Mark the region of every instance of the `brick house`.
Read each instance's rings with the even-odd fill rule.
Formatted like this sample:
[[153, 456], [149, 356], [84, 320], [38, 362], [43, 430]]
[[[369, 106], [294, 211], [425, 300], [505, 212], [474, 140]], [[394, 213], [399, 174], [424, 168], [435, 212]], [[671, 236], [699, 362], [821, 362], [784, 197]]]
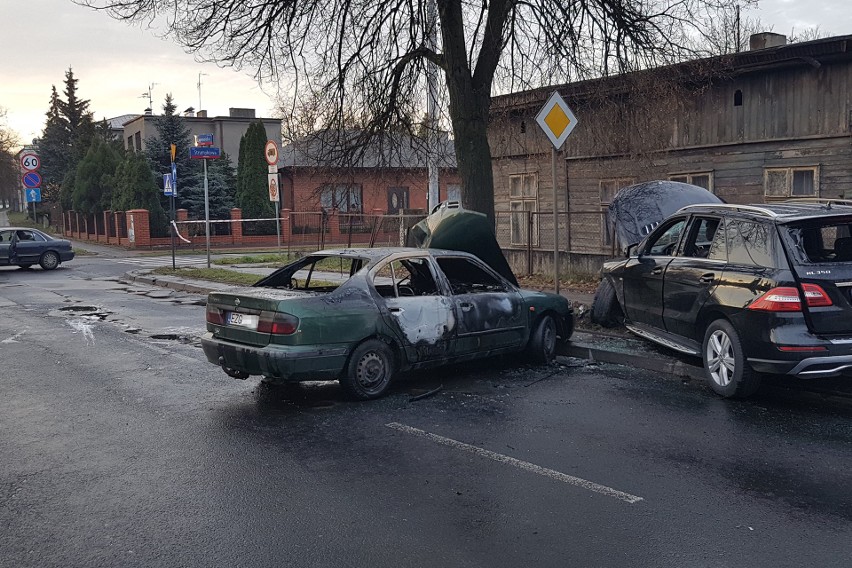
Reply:
[[[372, 142], [357, 155], [348, 159], [327, 154], [328, 146], [319, 135], [285, 145], [280, 152], [279, 163], [283, 207], [297, 212], [325, 210], [342, 214], [381, 214], [422, 213], [426, 211], [429, 181], [427, 167], [427, 156], [423, 142], [408, 136], [391, 136]], [[439, 142], [436, 160], [439, 170], [439, 186], [440, 200], [460, 200], [461, 183], [457, 172], [453, 141], [444, 135]]]
[[558, 155], [556, 187], [560, 242], [572, 266], [593, 271], [613, 252], [604, 221], [605, 211], [616, 190], [630, 184], [657, 179], [683, 181], [704, 187], [732, 203], [754, 203], [794, 197], [852, 198], [852, 35], [791, 44], [779, 34], [758, 34], [752, 37], [750, 51], [601, 79], [539, 89], [493, 98], [489, 139], [492, 151], [498, 236], [509, 255], [520, 252], [538, 259], [530, 264], [544, 264], [552, 253], [552, 200], [551, 145], [534, 120], [537, 113], [554, 90], [560, 92], [576, 115], [579, 123]]

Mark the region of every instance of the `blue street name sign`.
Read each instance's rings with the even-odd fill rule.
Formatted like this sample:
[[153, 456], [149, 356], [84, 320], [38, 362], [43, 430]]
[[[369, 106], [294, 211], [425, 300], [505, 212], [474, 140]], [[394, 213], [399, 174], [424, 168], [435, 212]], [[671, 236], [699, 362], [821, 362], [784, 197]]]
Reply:
[[217, 147], [194, 147], [190, 149], [190, 159], [216, 159], [221, 157], [221, 149]]
[[163, 176], [164, 194], [167, 196], [175, 196], [176, 194], [174, 183], [173, 179], [171, 174], [164, 174]]
[[29, 172], [23, 175], [22, 179], [24, 187], [29, 188], [37, 188], [41, 186], [42, 178], [40, 174], [36, 172]]
[[196, 146], [204, 146], [209, 147], [213, 146], [214, 141], [213, 134], [200, 134], [195, 136], [195, 140]]
[[40, 188], [30, 188], [25, 191], [26, 195], [27, 203], [34, 203], [41, 202], [41, 195]]

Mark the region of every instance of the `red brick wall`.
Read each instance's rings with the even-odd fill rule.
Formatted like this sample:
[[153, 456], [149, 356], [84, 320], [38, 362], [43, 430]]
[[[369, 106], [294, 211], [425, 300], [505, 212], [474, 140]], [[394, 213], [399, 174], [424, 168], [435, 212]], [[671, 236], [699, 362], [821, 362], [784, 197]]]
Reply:
[[[365, 170], [350, 172], [321, 171], [304, 168], [294, 168], [289, 175], [283, 176], [284, 206], [292, 204], [292, 211], [319, 211], [321, 207], [320, 202], [320, 190], [324, 184], [335, 183], [360, 184], [362, 188], [363, 213], [381, 212], [385, 214], [388, 210], [388, 189], [392, 187], [409, 187], [409, 209], [427, 209], [428, 175], [426, 169], [400, 170]], [[439, 178], [440, 201], [447, 200], [447, 184], [461, 184], [457, 171], [441, 170]]]

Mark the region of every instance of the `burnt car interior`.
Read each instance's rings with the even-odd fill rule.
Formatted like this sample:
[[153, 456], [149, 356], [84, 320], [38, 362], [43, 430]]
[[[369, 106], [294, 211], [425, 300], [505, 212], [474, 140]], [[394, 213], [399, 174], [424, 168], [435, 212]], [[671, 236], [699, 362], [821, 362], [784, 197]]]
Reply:
[[507, 289], [501, 281], [469, 260], [464, 258], [446, 257], [448, 258], [437, 258], [437, 263], [447, 278], [454, 295], [490, 292], [503, 292]]
[[428, 261], [424, 258], [413, 258], [409, 259], [397, 260], [386, 264], [378, 270], [374, 279], [374, 286], [379, 295], [386, 298], [424, 296], [438, 295], [440, 292], [430, 269]]
[[360, 257], [346, 257], [334, 255], [330, 256], [312, 255], [282, 268], [254, 284], [255, 287], [261, 287], [285, 289], [325, 293], [335, 290], [350, 277], [359, 271], [367, 264], [368, 260]]
[[814, 263], [837, 262], [847, 262], [852, 261], [852, 223], [844, 222], [843, 223], [825, 224], [814, 226], [790, 226], [788, 232], [794, 244], [802, 255], [810, 262]]

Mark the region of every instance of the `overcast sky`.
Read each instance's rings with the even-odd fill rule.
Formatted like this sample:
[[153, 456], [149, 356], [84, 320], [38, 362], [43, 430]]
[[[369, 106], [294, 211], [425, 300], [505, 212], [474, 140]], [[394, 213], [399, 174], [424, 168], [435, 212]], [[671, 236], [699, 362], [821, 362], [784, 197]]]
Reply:
[[[98, 12], [75, 5], [69, 0], [0, 0], [0, 41], [4, 60], [0, 68], [0, 106], [7, 109], [7, 125], [18, 133], [25, 144], [42, 132], [52, 84], [62, 91], [65, 70], [71, 67], [78, 81], [78, 95], [91, 101], [90, 108], [98, 119], [143, 112], [149, 103], [142, 96], [151, 84], [155, 112], [160, 113], [165, 93], [172, 93], [179, 111], [191, 106], [199, 108], [198, 80], [201, 72], [201, 108], [208, 110], [210, 116], [227, 115], [229, 107], [255, 108], [258, 116], [275, 116], [274, 91], [271, 87], [260, 88], [249, 74], [198, 62], [171, 42], [159, 39], [153, 31], [129, 26]], [[789, 34], [791, 30], [817, 26], [828, 35], [852, 35], [852, 4], [845, 0], [762, 0], [757, 10], [749, 11], [747, 15], [758, 18], [777, 33]]]

